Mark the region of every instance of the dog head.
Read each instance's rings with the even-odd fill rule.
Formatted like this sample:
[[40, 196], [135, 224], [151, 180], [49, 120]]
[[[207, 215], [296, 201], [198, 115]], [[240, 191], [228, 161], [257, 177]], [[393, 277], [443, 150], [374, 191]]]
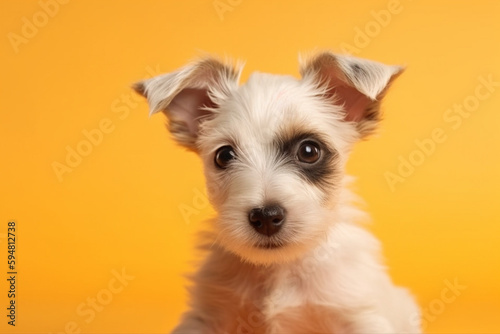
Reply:
[[238, 85], [241, 66], [233, 66], [213, 58], [206, 58], [186, 66], [175, 72], [163, 75], [135, 84], [134, 89], [147, 98], [152, 114], [162, 111], [167, 117], [169, 130], [178, 143], [199, 154], [203, 161], [209, 198], [218, 214], [215, 224], [218, 244], [252, 263], [267, 264], [292, 260], [304, 252], [316, 246], [335, 222], [335, 211], [338, 206], [346, 159], [353, 144], [373, 132], [380, 118], [380, 102], [392, 81], [403, 69], [353, 57], [323, 52], [300, 62], [301, 79], [255, 72], [244, 85]]

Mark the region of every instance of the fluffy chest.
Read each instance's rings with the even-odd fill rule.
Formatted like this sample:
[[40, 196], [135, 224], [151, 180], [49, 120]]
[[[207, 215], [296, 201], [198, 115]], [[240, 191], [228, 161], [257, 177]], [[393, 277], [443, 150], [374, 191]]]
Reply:
[[[333, 301], [335, 285], [318, 263], [301, 262], [299, 265], [282, 268], [274, 268], [260, 269], [251, 273], [244, 271], [243, 274], [233, 273], [231, 282], [219, 282], [218, 286], [211, 285], [212, 289], [219, 290], [211, 292], [212, 296], [219, 296], [218, 310], [211, 308], [217, 313], [218, 325], [217, 332], [222, 333], [267, 334], [276, 333], [331, 333], [332, 329], [341, 326], [341, 322], [337, 318], [336, 314], [338, 309]], [[242, 286], [235, 286], [234, 282], [239, 282]]]

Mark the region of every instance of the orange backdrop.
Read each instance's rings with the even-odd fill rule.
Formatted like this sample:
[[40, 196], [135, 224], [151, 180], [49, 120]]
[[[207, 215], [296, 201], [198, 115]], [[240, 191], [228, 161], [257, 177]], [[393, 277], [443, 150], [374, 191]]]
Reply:
[[[170, 331], [186, 305], [183, 273], [189, 272], [196, 254], [193, 250], [194, 235], [212, 212], [206, 201], [201, 166], [196, 156], [176, 146], [165, 131], [163, 116], [147, 117], [148, 105], [128, 88], [136, 80], [176, 69], [204, 51], [247, 60], [243, 80], [254, 70], [298, 75], [297, 53], [318, 48], [332, 49], [393, 64], [407, 64], [407, 71], [398, 79], [384, 103], [385, 117], [379, 136], [357, 145], [347, 169], [358, 178], [355, 189], [365, 199], [374, 223], [368, 227], [382, 240], [391, 275], [397, 283], [411, 288], [423, 308], [425, 331], [440, 333], [463, 332], [500, 333], [500, 179], [499, 175], [500, 117], [500, 1], [377, 0], [368, 2], [344, 1], [251, 1], [247, 0], [143, 1], [4, 0], [0, 2], [1, 99], [0, 144], [0, 261], [2, 270], [0, 284], [0, 332], [101, 333], [154, 333]], [[8, 222], [16, 222], [16, 327], [8, 325], [8, 239]]]

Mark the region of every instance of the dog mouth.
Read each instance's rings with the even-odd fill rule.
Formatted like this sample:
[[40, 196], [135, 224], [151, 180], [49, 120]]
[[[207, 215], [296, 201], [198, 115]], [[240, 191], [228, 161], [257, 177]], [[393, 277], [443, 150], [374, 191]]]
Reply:
[[272, 242], [268, 241], [270, 242], [260, 243], [256, 245], [257, 248], [266, 249], [275, 249], [280, 248], [284, 246], [282, 243], [274, 242]]

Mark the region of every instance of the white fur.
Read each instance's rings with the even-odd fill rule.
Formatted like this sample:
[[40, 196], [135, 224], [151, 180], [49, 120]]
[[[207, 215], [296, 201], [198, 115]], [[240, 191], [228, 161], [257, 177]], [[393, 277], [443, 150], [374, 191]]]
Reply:
[[[233, 70], [215, 60], [203, 60], [178, 71], [140, 84], [135, 88], [149, 99], [152, 112], [163, 111], [172, 122], [184, 117], [183, 122], [172, 132], [179, 143], [199, 153], [203, 161], [209, 198], [218, 215], [212, 222], [214, 233], [206, 240], [208, 256], [193, 280], [191, 307], [173, 333], [204, 333], [208, 334], [239, 333], [420, 333], [417, 306], [407, 291], [393, 285], [380, 260], [379, 244], [373, 236], [355, 223], [364, 215], [353, 206], [354, 197], [348, 189], [349, 178], [344, 175], [344, 167], [352, 145], [372, 130], [379, 113], [379, 102], [391, 81], [400, 73], [401, 68], [326, 52], [302, 63], [302, 78], [256, 73], [242, 86], [237, 85], [239, 70]], [[338, 154], [331, 169], [337, 171], [332, 178], [333, 186], [329, 188], [307, 181], [282, 160], [277, 152], [276, 138], [294, 132], [318, 134]], [[279, 233], [270, 237], [257, 233], [248, 221], [248, 211], [267, 203], [278, 203], [286, 209], [286, 221]], [[213, 165], [216, 149], [229, 144], [235, 149], [237, 157], [227, 170], [220, 170]], [[273, 249], [260, 248], [255, 245], [269, 240], [283, 246]], [[204, 75], [193, 77], [193, 73], [199, 73], [201, 65]], [[353, 63], [360, 67], [353, 72]]]

